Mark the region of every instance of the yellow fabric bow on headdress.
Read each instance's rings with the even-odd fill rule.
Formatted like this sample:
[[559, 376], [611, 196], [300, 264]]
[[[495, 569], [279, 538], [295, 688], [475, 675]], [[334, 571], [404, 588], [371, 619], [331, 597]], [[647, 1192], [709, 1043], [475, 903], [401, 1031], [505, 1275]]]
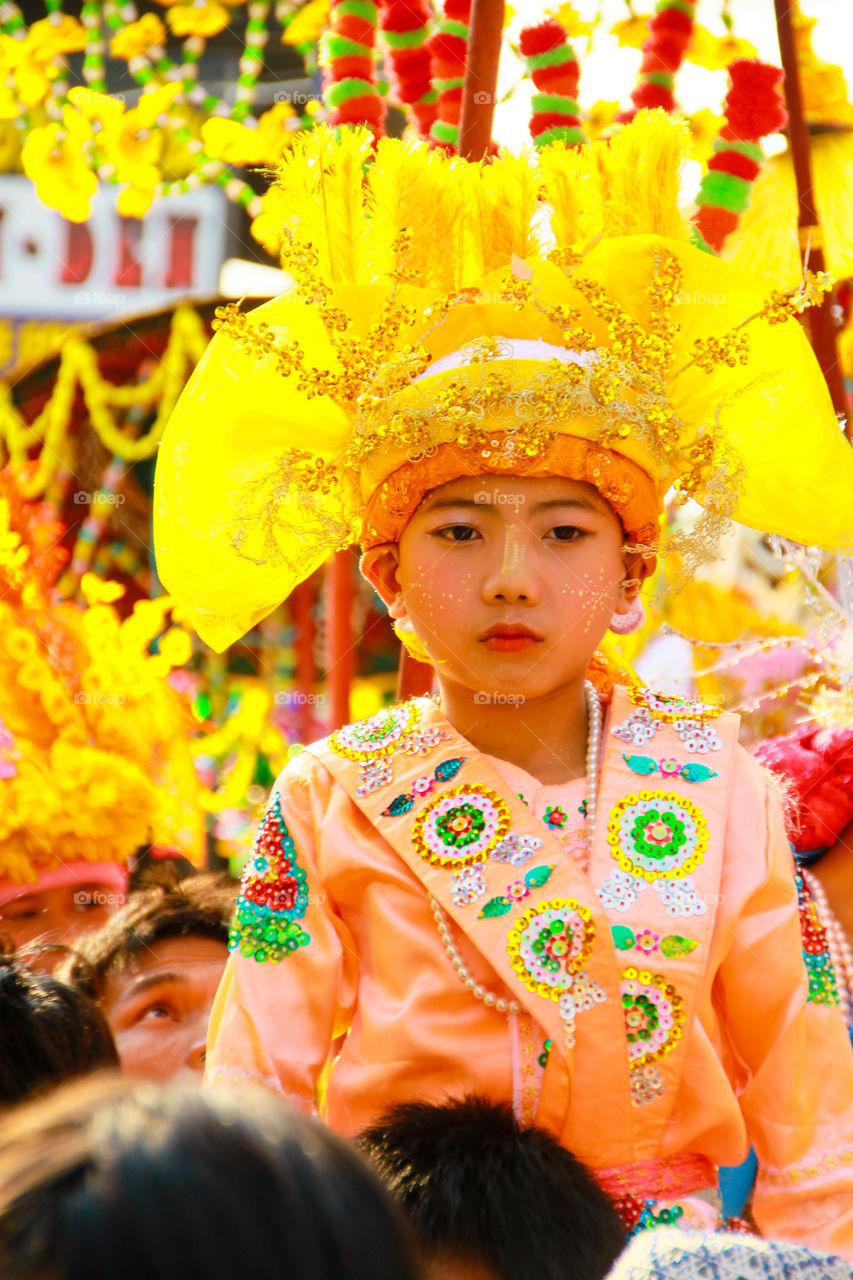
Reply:
[[[221, 309], [219, 331], [177, 405], [160, 447], [155, 500], [155, 535], [160, 576], [206, 642], [221, 650], [255, 624], [339, 546], [376, 535], [376, 513], [407, 500], [398, 480], [409, 475], [418, 500], [417, 475], [433, 477], [436, 455], [459, 457], [461, 474], [475, 454], [477, 469], [527, 474], [566, 438], [592, 442], [581, 477], [597, 484], [619, 512], [646, 476], [659, 502], [672, 484], [707, 510], [698, 535], [708, 548], [730, 518], [801, 541], [853, 552], [853, 458], [840, 432], [818, 365], [793, 314], [819, 298], [826, 282], [809, 277], [800, 290], [766, 300], [739, 274], [692, 246], [677, 204], [679, 172], [690, 142], [686, 127], [660, 113], [642, 113], [613, 140], [578, 150], [554, 143], [536, 158], [506, 155], [480, 166], [414, 144], [382, 139], [370, 159], [370, 134], [317, 131], [300, 139], [283, 162], [273, 196], [282, 217], [282, 263], [298, 282], [293, 290], [245, 316], [235, 306]], [[608, 481], [595, 454], [628, 461]]]

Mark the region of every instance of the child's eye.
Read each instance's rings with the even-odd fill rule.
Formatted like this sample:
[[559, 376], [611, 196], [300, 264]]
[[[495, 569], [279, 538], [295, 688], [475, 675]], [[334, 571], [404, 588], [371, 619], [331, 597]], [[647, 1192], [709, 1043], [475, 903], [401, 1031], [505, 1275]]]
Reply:
[[552, 539], [563, 542], [575, 542], [586, 536], [586, 531], [574, 526], [566, 525], [556, 526], [549, 531], [549, 535]]
[[472, 526], [464, 524], [453, 524], [442, 528], [436, 531], [436, 535], [446, 540], [453, 542], [469, 542], [480, 536], [478, 530]]

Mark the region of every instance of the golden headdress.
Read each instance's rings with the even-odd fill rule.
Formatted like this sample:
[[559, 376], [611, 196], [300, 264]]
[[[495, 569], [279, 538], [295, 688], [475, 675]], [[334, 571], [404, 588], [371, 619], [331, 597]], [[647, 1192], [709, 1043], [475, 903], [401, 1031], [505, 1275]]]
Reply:
[[44, 873], [75, 862], [124, 864], [146, 842], [172, 846], [198, 863], [203, 850], [203, 823], [188, 739], [189, 713], [165, 679], [171, 668], [189, 657], [188, 636], [174, 629], [162, 637], [159, 654], [149, 655], [150, 642], [166, 628], [169, 600], [142, 601], [123, 622], [109, 602], [122, 595], [122, 587], [87, 576], [83, 582], [91, 607], [51, 602], [51, 589], [62, 563], [52, 551], [63, 528], [46, 522], [46, 504], [24, 504], [8, 471], [0, 474], [0, 884], [34, 882]]
[[155, 535], [160, 576], [199, 632], [213, 648], [224, 648], [272, 609], [336, 548], [361, 539], [371, 544], [400, 526], [426, 489], [475, 462], [478, 470], [529, 474], [555, 448], [584, 456], [551, 472], [592, 480], [622, 516], [628, 538], [646, 528], [671, 484], [706, 507], [699, 538], [707, 542], [730, 517], [801, 541], [853, 552], [853, 458], [840, 433], [820, 371], [794, 315], [819, 298], [825, 282], [809, 276], [800, 289], [764, 299], [741, 275], [695, 247], [678, 208], [679, 175], [690, 141], [685, 125], [658, 112], [643, 112], [611, 141], [576, 150], [556, 142], [535, 157], [503, 154], [489, 164], [473, 164], [411, 142], [378, 141], [364, 131], [317, 131], [298, 140], [278, 171], [282, 263], [296, 281], [294, 289], [246, 315], [233, 305], [222, 309], [218, 332], [176, 407], [160, 448], [155, 497]]

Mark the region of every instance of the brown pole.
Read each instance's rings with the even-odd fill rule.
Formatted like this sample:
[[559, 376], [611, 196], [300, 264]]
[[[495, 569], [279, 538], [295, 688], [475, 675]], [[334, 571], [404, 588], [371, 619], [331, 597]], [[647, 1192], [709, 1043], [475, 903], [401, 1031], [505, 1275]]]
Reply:
[[464, 159], [479, 161], [488, 154], [491, 141], [494, 111], [496, 103], [498, 71], [502, 41], [505, 10], [505, 0], [472, 0], [471, 17], [469, 27], [468, 49], [464, 79], [459, 135], [459, 153]]
[[[798, 230], [801, 253], [804, 263], [808, 249], [808, 267], [817, 272], [826, 270], [822, 232], [815, 204], [808, 131], [803, 110], [797, 55], [792, 20], [791, 0], [774, 0], [779, 44], [785, 76], [784, 86], [788, 113], [788, 135], [798, 194]], [[828, 386], [835, 410], [843, 415], [847, 412], [832, 309], [835, 299], [833, 293], [825, 295], [821, 306], [813, 308], [808, 312], [808, 327], [813, 348]]]

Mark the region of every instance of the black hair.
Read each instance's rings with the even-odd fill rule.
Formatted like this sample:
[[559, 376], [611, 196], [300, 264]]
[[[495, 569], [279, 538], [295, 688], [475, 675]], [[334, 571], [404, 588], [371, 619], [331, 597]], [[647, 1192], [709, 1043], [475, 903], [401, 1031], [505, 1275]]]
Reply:
[[222, 873], [209, 873], [153, 885], [130, 893], [125, 905], [100, 928], [85, 935], [76, 942], [72, 958], [60, 970], [61, 976], [77, 988], [99, 1001], [103, 999], [107, 983], [127, 969], [136, 955], [169, 938], [191, 936], [207, 938], [227, 944], [230, 923], [235, 909], [238, 885]]
[[486, 1266], [503, 1280], [601, 1280], [625, 1245], [625, 1233], [613, 1205], [585, 1167], [544, 1129], [520, 1126], [509, 1106], [470, 1096], [441, 1106], [415, 1102], [396, 1106], [358, 1138], [358, 1144], [412, 1221], [427, 1256], [469, 1258]]
[[109, 1026], [100, 1010], [84, 993], [75, 990], [54, 976], [27, 967], [24, 954], [0, 951], [0, 1107], [11, 1105], [33, 1092], [94, 1070], [118, 1067], [118, 1057]]
[[259, 1090], [205, 1090], [117, 1080], [77, 1082], [34, 1105], [17, 1109], [0, 1134], [0, 1273], [4, 1280], [226, 1280], [244, 1276], [294, 1280], [419, 1280], [420, 1272], [407, 1224], [372, 1172], [355, 1153], [320, 1124], [286, 1107], [277, 1097]]

